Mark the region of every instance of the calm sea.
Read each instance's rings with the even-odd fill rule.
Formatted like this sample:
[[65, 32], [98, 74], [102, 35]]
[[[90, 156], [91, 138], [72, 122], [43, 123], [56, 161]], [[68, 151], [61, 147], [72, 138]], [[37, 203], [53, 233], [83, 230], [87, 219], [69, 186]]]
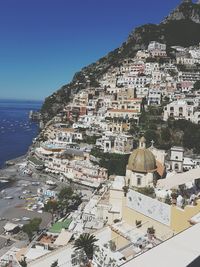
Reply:
[[30, 110], [39, 110], [43, 102], [35, 101], [31, 101], [9, 100], [0, 100], [0, 167], [3, 167], [5, 161], [21, 156], [27, 152], [28, 148], [31, 144], [33, 138], [37, 136], [38, 130], [38, 124], [30, 121], [28, 116]]

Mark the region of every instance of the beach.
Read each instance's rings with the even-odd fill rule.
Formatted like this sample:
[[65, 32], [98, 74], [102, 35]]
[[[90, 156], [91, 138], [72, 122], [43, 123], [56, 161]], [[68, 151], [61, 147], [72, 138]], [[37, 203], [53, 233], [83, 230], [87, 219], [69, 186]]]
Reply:
[[[32, 210], [28, 210], [28, 205], [35, 201], [34, 197], [37, 195], [37, 189], [45, 184], [40, 180], [40, 185], [36, 186], [31, 183], [37, 180], [37, 174], [33, 175], [34, 178], [30, 176], [23, 173], [20, 169], [21, 165], [25, 164], [26, 160], [25, 155], [24, 157], [13, 159], [12, 162], [18, 164], [4, 168], [0, 170], [0, 179], [3, 180], [3, 185], [1, 182], [0, 195], [0, 235], [4, 232], [3, 226], [5, 225], [5, 222], [9, 221], [15, 223], [15, 219], [23, 219], [21, 218], [26, 217], [32, 219], [36, 217], [42, 218], [41, 229], [46, 228], [51, 220], [51, 215], [45, 212], [40, 213]], [[16, 223], [26, 223], [22, 220], [20, 220]], [[6, 184], [6, 180], [8, 181]]]

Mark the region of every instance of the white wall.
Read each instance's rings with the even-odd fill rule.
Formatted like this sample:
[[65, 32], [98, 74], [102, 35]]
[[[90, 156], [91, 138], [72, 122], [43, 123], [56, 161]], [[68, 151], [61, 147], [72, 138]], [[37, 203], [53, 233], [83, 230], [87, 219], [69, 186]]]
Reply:
[[170, 226], [170, 219], [171, 209], [170, 205], [168, 205], [157, 200], [144, 195], [137, 192], [133, 190], [129, 190], [128, 194], [127, 195], [127, 205], [128, 207], [137, 211], [157, 221], [166, 225]]

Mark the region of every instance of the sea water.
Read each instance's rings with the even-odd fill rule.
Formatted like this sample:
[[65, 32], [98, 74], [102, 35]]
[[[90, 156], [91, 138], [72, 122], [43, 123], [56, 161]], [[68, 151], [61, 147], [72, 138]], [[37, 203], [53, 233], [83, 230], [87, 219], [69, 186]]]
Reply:
[[42, 102], [38, 101], [11, 100], [0, 100], [0, 167], [3, 167], [6, 161], [24, 155], [27, 151], [29, 147], [32, 143], [33, 138], [37, 136], [38, 132], [38, 123], [29, 120], [29, 111], [32, 110], [36, 111], [41, 108]]

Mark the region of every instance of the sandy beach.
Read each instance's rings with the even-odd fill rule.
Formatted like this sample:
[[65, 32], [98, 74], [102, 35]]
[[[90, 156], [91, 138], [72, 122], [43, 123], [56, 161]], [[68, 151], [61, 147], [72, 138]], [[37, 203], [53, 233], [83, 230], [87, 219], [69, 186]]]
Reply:
[[[34, 211], [27, 210], [27, 206], [32, 202], [33, 196], [37, 195], [37, 188], [43, 186], [44, 183], [41, 180], [39, 186], [32, 185], [32, 182], [37, 181], [39, 177], [36, 173], [32, 177], [23, 173], [19, 170], [19, 166], [25, 164], [25, 156], [18, 158], [11, 161], [15, 163], [15, 165], [4, 168], [0, 170], [0, 179], [3, 180], [10, 179], [11, 181], [7, 183], [0, 183], [1, 187], [0, 188], [0, 218], [3, 220], [0, 220], [0, 235], [4, 231], [3, 227], [5, 223], [9, 221], [14, 223], [13, 219], [15, 218], [20, 219], [24, 217], [27, 217], [31, 219], [35, 217], [39, 217], [42, 218], [41, 228], [46, 228], [51, 220], [51, 215], [45, 212], [41, 213]], [[17, 223], [23, 224], [28, 222], [21, 220]]]
[[[30, 220], [37, 217], [41, 218], [42, 220], [40, 227], [40, 229], [44, 229], [48, 226], [51, 221], [51, 215], [45, 212], [39, 213], [36, 211], [32, 211], [27, 209], [28, 206], [34, 198], [33, 197], [37, 192], [38, 186], [31, 185], [33, 181], [37, 181], [37, 174], [32, 177], [29, 176], [20, 171], [20, 165], [25, 163], [26, 156], [24, 156], [11, 161], [15, 163], [15, 166], [11, 166], [0, 169], [0, 180], [11, 180], [7, 183], [4, 181], [0, 183], [0, 256], [7, 252], [12, 246], [19, 248], [26, 246], [28, 240], [16, 240], [9, 236], [5, 235], [4, 227], [7, 222], [24, 225], [30, 221], [23, 218], [29, 218]], [[39, 185], [41, 186], [43, 185], [42, 180]], [[7, 242], [8, 238], [10, 240], [8, 245]]]

